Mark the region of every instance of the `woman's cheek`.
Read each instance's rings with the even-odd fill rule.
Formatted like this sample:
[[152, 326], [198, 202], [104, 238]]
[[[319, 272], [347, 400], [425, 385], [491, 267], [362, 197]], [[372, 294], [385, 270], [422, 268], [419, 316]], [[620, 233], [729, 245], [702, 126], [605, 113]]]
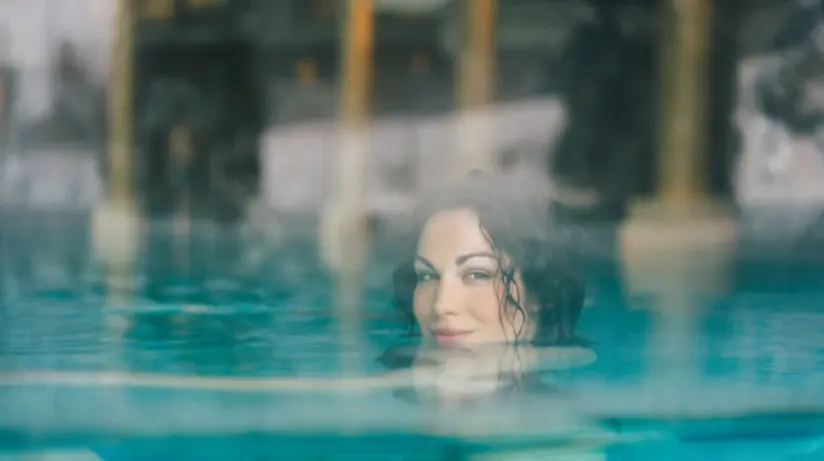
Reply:
[[431, 306], [429, 303], [431, 295], [426, 288], [416, 288], [413, 297], [413, 313], [419, 325], [426, 325], [430, 316], [432, 311]]
[[469, 297], [468, 304], [473, 312], [473, 316], [480, 324], [498, 324], [500, 317], [500, 304], [499, 297], [491, 284], [483, 287], [477, 287], [470, 292]]

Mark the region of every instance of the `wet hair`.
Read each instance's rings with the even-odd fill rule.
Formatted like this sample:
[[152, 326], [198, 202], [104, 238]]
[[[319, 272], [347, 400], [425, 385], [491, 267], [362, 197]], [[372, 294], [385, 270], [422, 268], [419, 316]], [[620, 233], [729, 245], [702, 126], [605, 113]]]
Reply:
[[[460, 180], [427, 194], [413, 213], [408, 235], [402, 248], [400, 260], [392, 275], [394, 307], [402, 313], [409, 323], [411, 336], [420, 334], [413, 310], [413, 299], [417, 281], [414, 265], [418, 240], [429, 218], [439, 212], [460, 209], [471, 209], [478, 217], [483, 235], [498, 255], [498, 267], [503, 280], [504, 289], [501, 296], [502, 321], [515, 323], [516, 318], [530, 316], [536, 323], [537, 329], [532, 342], [537, 345], [583, 345], [587, 342], [576, 335], [575, 330], [584, 301], [584, 285], [575, 268], [573, 251], [560, 228], [550, 219], [550, 194], [511, 177], [473, 172]], [[520, 271], [523, 291], [519, 289], [515, 274], [516, 270]], [[519, 341], [522, 331], [517, 331], [513, 341]], [[511, 263], [506, 266], [503, 255], [508, 256]], [[522, 291], [526, 299], [519, 299]]]

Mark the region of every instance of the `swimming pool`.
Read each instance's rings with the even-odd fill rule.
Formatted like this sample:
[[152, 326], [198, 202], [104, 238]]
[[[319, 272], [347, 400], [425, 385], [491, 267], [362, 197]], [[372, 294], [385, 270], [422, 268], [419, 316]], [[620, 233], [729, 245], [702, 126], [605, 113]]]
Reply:
[[[317, 385], [340, 374], [341, 353], [331, 279], [318, 265], [310, 238], [296, 238], [249, 264], [249, 253], [264, 251], [230, 232], [201, 231], [187, 250], [193, 256], [187, 267], [175, 264], [175, 248], [163, 223], [156, 224], [132, 275], [119, 283], [134, 300], [126, 307], [109, 306], [103, 268], [89, 256], [86, 217], [3, 216], [2, 312], [0, 346], [0, 455], [47, 449], [61, 453], [84, 448], [107, 460], [222, 459], [558, 459], [683, 460], [824, 459], [824, 273], [821, 258], [791, 259], [746, 252], [737, 265], [734, 287], [727, 295], [697, 297], [689, 329], [689, 354], [656, 353], [656, 300], [626, 292], [617, 265], [610, 257], [591, 257], [585, 266], [592, 292], [579, 330], [596, 344], [597, 361], [586, 366], [554, 367], [540, 375], [558, 391], [514, 401], [490, 401], [448, 410], [398, 397], [393, 384], [368, 388]], [[390, 307], [384, 254], [377, 254], [370, 275], [361, 321], [362, 345], [352, 358], [363, 375], [384, 371], [375, 358], [404, 338], [405, 326]]]

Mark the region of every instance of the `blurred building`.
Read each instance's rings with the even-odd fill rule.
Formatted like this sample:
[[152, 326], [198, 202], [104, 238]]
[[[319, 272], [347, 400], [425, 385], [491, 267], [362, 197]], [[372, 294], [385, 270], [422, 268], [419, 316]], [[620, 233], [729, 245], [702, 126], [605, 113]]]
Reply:
[[[146, 201], [150, 211], [161, 213], [177, 186], [168, 163], [169, 135], [178, 124], [189, 125], [197, 135], [192, 140], [197, 173], [188, 182], [194, 196], [203, 198], [202, 208], [219, 207], [230, 220], [248, 198], [259, 194], [274, 207], [313, 208], [324, 199], [335, 157], [334, 121], [338, 107], [338, 57], [341, 28], [341, 2], [328, 0], [149, 0], [137, 2], [135, 130], [137, 134], [136, 180], [157, 197]], [[549, 176], [558, 173], [572, 187], [596, 190], [623, 203], [627, 195], [652, 188], [651, 171], [654, 96], [642, 82], [654, 81], [654, 69], [647, 69], [644, 79], [635, 78], [645, 63], [637, 56], [655, 53], [654, 33], [636, 34], [650, 27], [650, 1], [513, 0], [500, 2], [495, 86], [495, 151], [501, 167]], [[449, 168], [444, 159], [450, 155], [455, 63], [459, 51], [460, 7], [455, 0], [378, 0], [372, 108], [379, 130], [374, 136], [376, 208], [392, 207], [439, 177]], [[0, 54], [17, 76], [12, 135], [11, 150], [25, 149], [26, 139], [47, 140], [51, 122], [77, 133], [63, 137], [99, 138], [104, 127], [103, 89], [108, 80], [116, 0], [6, 0], [0, 8]], [[770, 50], [769, 39], [796, 7], [789, 2], [763, 1], [749, 4], [739, 19], [727, 10], [719, 12], [716, 27], [725, 52], [716, 54], [722, 76], [734, 73], [727, 64], [741, 56]], [[731, 161], [719, 149], [736, 150], [727, 134], [733, 79], [720, 77], [714, 92], [713, 146], [717, 173], [712, 180], [718, 189], [728, 188]], [[636, 33], [634, 41], [602, 40], [583, 50], [574, 46], [583, 29], [599, 30], [602, 9], [618, 11], [620, 33]], [[84, 76], [82, 83], [72, 84], [58, 64], [67, 47]], [[99, 139], [88, 139], [88, 144], [103, 172], [103, 149]], [[559, 160], [546, 168], [550, 155]]]

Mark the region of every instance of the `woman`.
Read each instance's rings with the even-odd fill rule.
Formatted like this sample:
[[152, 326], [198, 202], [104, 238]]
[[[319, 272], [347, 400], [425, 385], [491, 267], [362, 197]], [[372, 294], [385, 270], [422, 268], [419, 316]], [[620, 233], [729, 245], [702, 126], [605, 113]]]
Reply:
[[[546, 194], [526, 189], [518, 180], [476, 173], [427, 197], [413, 215], [416, 223], [410, 244], [393, 276], [395, 305], [406, 315], [412, 332], [424, 340], [412, 347], [395, 347], [382, 355], [381, 362], [393, 371], [372, 376], [334, 379], [290, 378], [202, 378], [148, 375], [128, 379], [133, 386], [166, 388], [246, 391], [330, 392], [335, 395], [372, 390], [389, 390], [406, 401], [435, 403], [440, 409], [499, 396], [522, 395], [551, 390], [541, 374], [591, 363], [595, 356], [574, 332], [584, 300], [584, 285], [574, 271], [563, 240], [548, 218]], [[435, 418], [436, 430], [452, 434], [464, 427], [465, 419]], [[132, 453], [134, 448], [125, 443], [118, 453]], [[107, 459], [124, 459], [113, 453]]]
[[[256, 391], [346, 392], [350, 390], [410, 389], [418, 397], [432, 390], [440, 398], [485, 397], [500, 391], [546, 390], [540, 373], [590, 364], [595, 356], [575, 331], [584, 300], [584, 287], [573, 266], [567, 240], [549, 219], [547, 193], [530, 189], [520, 180], [494, 175], [474, 174], [427, 196], [413, 214], [413, 234], [407, 249], [400, 247], [401, 261], [393, 275], [394, 304], [407, 318], [412, 335], [422, 337], [411, 346], [400, 345], [383, 353], [379, 361], [391, 372], [359, 377], [331, 378], [284, 377], [264, 378], [110, 373], [108, 381], [93, 373], [76, 374], [72, 379], [92, 384], [124, 381], [135, 387]], [[29, 382], [55, 376], [29, 374], [24, 378]], [[15, 377], [6, 380], [15, 384]]]
[[394, 304], [408, 319], [411, 334], [421, 337], [423, 347], [390, 348], [380, 359], [390, 369], [406, 368], [447, 371], [458, 361], [468, 373], [463, 375], [466, 379], [478, 378], [479, 369], [493, 372], [482, 363], [499, 363], [500, 383], [504, 389], [521, 388], [523, 383], [541, 384], [534, 374], [547, 364], [591, 362], [593, 353], [581, 347], [587, 343], [574, 333], [584, 301], [584, 285], [576, 273], [560, 232], [549, 219], [549, 204], [545, 193], [530, 190], [516, 180], [485, 174], [474, 174], [427, 197], [414, 214], [413, 237], [393, 275]]

